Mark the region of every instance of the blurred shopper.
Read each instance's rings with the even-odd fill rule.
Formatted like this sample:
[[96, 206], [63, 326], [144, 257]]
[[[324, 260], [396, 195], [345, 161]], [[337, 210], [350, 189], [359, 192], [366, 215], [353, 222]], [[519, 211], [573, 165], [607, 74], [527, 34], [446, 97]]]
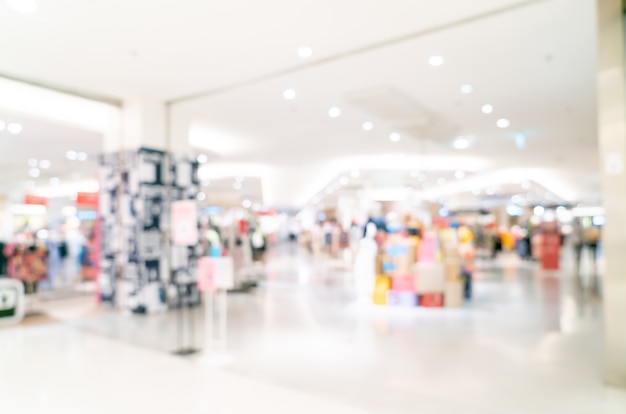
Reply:
[[253, 232], [251, 236], [251, 242], [253, 261], [256, 262], [263, 262], [265, 253], [266, 252], [267, 240], [260, 228], [258, 225]]
[[575, 265], [577, 273], [580, 273], [580, 265], [583, 247], [583, 230], [579, 220], [575, 220], [572, 231], [571, 236], [571, 242], [574, 252]]
[[592, 225], [583, 231], [583, 243], [591, 253], [592, 265], [593, 272], [596, 273], [597, 271], [597, 263], [598, 247], [600, 239], [600, 231], [598, 227]]

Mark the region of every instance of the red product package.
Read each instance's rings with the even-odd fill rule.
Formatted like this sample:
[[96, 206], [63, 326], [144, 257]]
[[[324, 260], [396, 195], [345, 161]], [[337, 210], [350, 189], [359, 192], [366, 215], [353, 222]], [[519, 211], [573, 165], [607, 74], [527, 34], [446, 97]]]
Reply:
[[419, 296], [419, 305], [423, 307], [443, 307], [444, 303], [444, 297], [442, 293], [428, 293]]
[[392, 276], [391, 280], [392, 290], [395, 292], [415, 292], [415, 277], [411, 275], [399, 275], [395, 276]]

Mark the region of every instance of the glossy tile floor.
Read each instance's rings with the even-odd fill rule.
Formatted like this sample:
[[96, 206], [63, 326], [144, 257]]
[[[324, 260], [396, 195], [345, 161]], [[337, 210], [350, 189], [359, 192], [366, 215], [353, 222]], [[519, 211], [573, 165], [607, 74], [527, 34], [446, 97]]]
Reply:
[[[225, 350], [231, 362], [219, 369], [207, 364], [202, 354], [188, 359], [169, 355], [177, 346], [177, 313], [139, 317], [110, 312], [87, 312], [77, 321], [66, 308], [50, 312], [65, 323], [0, 330], [0, 402], [10, 413], [41, 412], [37, 407], [57, 407], [59, 412], [225, 412], [288, 412], [472, 413], [626, 413], [626, 391], [604, 387], [602, 383], [602, 305], [587, 262], [583, 265], [583, 279], [577, 278], [566, 254], [562, 272], [544, 274], [536, 265], [505, 257], [495, 262], [480, 262], [473, 301], [462, 309], [402, 309], [359, 304], [353, 299], [351, 277], [339, 261], [316, 260], [293, 249], [278, 251], [269, 258], [267, 283], [250, 294], [231, 294], [228, 298], [228, 342]], [[204, 347], [202, 310], [196, 311], [195, 346]]]

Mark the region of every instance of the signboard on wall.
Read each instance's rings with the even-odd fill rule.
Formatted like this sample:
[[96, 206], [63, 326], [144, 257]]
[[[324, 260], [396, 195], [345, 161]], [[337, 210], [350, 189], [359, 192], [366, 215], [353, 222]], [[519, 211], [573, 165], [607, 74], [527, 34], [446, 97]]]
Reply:
[[197, 244], [199, 239], [198, 224], [198, 214], [196, 201], [192, 200], [173, 201], [171, 213], [172, 242], [177, 245], [189, 246], [193, 246]]
[[27, 194], [26, 196], [25, 194], [24, 204], [29, 205], [41, 205], [46, 206], [47, 204], [47, 198]]
[[98, 205], [98, 193], [97, 193], [78, 192], [77, 195], [76, 200], [76, 204], [77, 206], [92, 207], [97, 207]]

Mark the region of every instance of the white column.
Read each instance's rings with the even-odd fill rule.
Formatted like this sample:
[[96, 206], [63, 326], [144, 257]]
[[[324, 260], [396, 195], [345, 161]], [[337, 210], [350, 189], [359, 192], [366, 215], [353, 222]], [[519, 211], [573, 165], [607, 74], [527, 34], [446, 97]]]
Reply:
[[606, 261], [606, 269], [604, 277], [605, 365], [605, 379], [608, 384], [626, 387], [626, 304], [626, 235], [626, 92], [624, 54], [624, 32], [621, 0], [597, 0], [598, 23], [598, 129], [601, 166], [603, 178], [603, 199], [607, 221], [603, 231], [602, 245]]

